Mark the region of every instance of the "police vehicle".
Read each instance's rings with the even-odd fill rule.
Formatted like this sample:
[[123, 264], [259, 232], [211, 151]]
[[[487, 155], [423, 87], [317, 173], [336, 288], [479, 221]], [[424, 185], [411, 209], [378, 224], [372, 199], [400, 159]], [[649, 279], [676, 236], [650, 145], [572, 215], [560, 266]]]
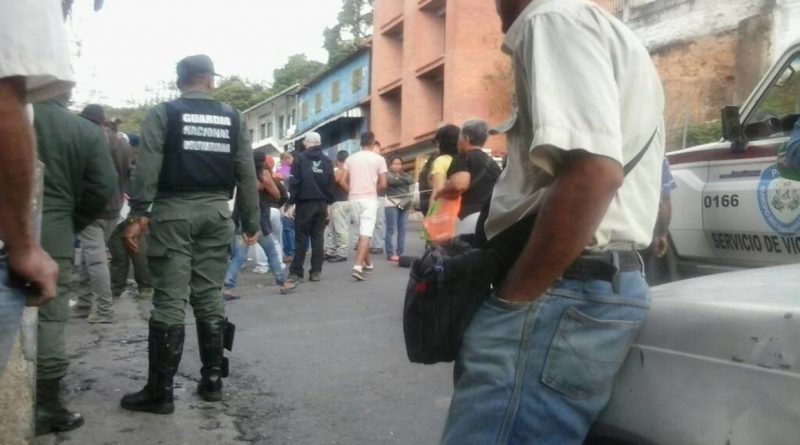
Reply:
[[722, 112], [723, 141], [672, 152], [667, 155], [678, 187], [672, 194], [673, 213], [670, 231], [672, 257], [676, 258], [678, 278], [746, 267], [755, 267], [800, 262], [800, 182], [782, 178], [776, 167], [778, 149], [787, 141], [800, 112], [800, 39], [784, 53], [763, 78], [742, 107], [725, 107]]

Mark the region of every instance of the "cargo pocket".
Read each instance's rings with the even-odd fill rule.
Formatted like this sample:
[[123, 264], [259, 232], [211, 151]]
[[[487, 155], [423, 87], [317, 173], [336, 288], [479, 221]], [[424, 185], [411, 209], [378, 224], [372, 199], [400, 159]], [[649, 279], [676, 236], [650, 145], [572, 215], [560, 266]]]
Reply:
[[575, 307], [570, 307], [562, 316], [547, 355], [541, 380], [543, 384], [574, 400], [587, 399], [610, 390], [614, 377], [626, 356], [628, 350], [635, 338], [641, 322], [637, 321], [609, 320], [600, 320], [584, 314]]
[[152, 238], [148, 239], [147, 252], [147, 257], [152, 259], [165, 258], [170, 258], [170, 252], [168, 248], [163, 243], [159, 242]]
[[232, 218], [232, 212], [229, 207], [226, 206], [224, 209], [220, 209], [218, 212], [222, 220], [228, 220]]

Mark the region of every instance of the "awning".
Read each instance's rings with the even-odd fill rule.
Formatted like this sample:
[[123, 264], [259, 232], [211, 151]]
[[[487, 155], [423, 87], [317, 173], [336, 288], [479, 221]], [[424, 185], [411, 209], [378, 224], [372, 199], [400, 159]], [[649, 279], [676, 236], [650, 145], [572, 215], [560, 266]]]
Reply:
[[297, 136], [287, 141], [291, 142], [295, 141], [304, 137], [306, 133], [314, 131], [326, 125], [338, 120], [345, 118], [365, 118], [364, 113], [360, 107], [355, 107], [331, 118], [327, 119], [307, 130], [305, 130]]

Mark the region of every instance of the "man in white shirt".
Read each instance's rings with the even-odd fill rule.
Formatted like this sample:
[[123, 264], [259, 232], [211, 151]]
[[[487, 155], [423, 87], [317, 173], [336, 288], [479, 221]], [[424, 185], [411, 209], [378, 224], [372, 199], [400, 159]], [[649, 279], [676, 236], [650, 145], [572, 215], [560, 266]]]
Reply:
[[359, 239], [357, 249], [357, 255], [352, 275], [357, 281], [365, 281], [367, 277], [366, 273], [372, 271], [374, 267], [370, 257], [369, 242], [374, 233], [379, 209], [378, 194], [386, 189], [387, 181], [385, 175], [388, 169], [384, 158], [373, 151], [376, 142], [373, 132], [367, 132], [361, 135], [361, 146], [362, 150], [348, 157], [345, 163], [345, 174], [340, 181], [340, 185], [345, 185], [349, 191], [349, 198], [352, 214], [357, 218]]
[[517, 120], [508, 132], [508, 164], [495, 187], [485, 228], [490, 245], [511, 261], [500, 266], [507, 274], [498, 281], [495, 294], [478, 309], [465, 334], [455, 369], [455, 390], [442, 440], [442, 444], [582, 444], [589, 428], [610, 397], [613, 380], [648, 311], [649, 296], [637, 250], [649, 245], [658, 207], [661, 163], [664, 151], [663, 88], [647, 51], [630, 30], [601, 8], [585, 0], [495, 0], [506, 34], [503, 48], [512, 58], [518, 105]]
[[[16, 337], [26, 298], [20, 286], [27, 283], [34, 294], [26, 297], [28, 305], [43, 305], [56, 296], [57, 264], [41, 249], [34, 227], [33, 202], [35, 150], [28, 104], [58, 96], [68, 91], [73, 84], [73, 76], [69, 65], [67, 41], [63, 21], [61, 2], [57, 0], [5, 0], [0, 3], [0, 119], [0, 375], [4, 370], [13, 341]], [[9, 281], [12, 271], [20, 280], [13, 284]]]

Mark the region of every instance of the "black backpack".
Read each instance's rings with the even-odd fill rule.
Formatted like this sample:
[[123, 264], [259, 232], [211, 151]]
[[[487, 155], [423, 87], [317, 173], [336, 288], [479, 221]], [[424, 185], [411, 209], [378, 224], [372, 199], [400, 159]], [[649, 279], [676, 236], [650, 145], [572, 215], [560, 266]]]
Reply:
[[498, 260], [493, 250], [474, 248], [462, 238], [457, 238], [446, 245], [433, 247], [426, 252], [423, 257], [413, 263], [405, 296], [403, 323], [405, 343], [409, 361], [416, 363], [430, 364], [454, 361], [461, 346], [463, 334], [477, 309], [491, 291], [491, 281], [497, 274]]

